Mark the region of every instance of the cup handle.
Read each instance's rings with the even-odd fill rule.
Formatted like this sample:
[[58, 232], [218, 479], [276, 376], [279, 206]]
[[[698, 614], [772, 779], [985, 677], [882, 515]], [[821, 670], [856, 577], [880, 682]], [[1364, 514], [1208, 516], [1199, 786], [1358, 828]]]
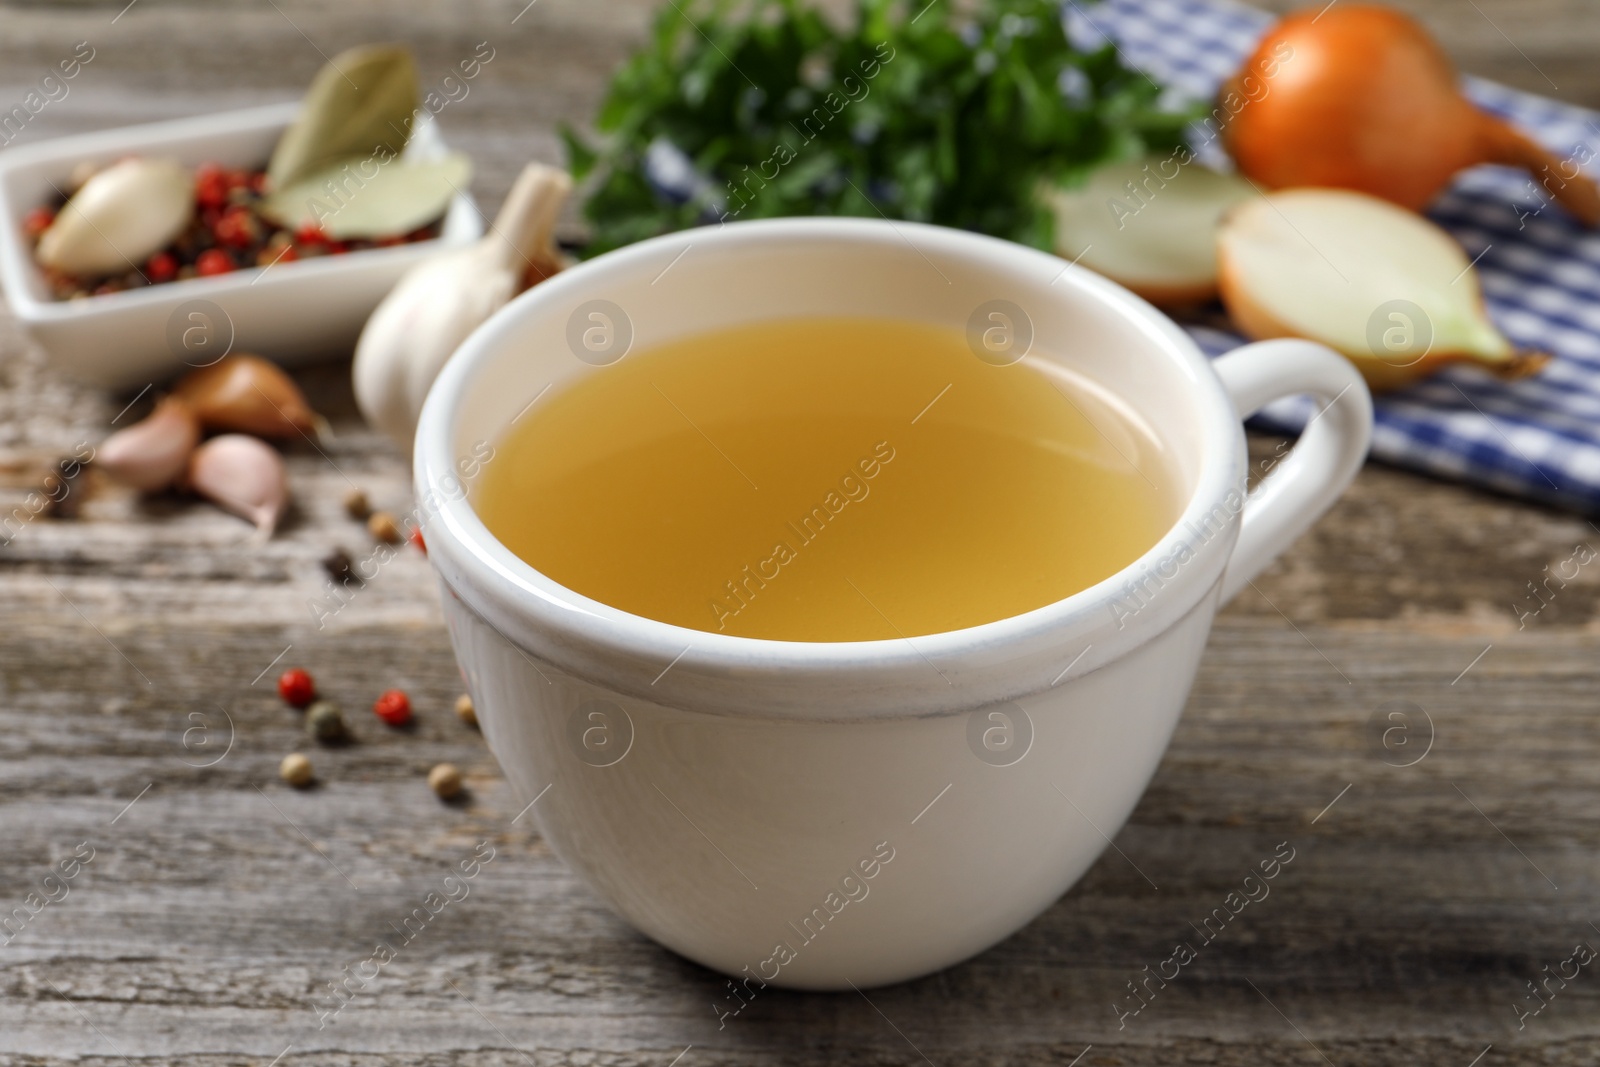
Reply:
[[1285, 396], [1309, 394], [1322, 403], [1317, 413], [1312, 415], [1295, 446], [1271, 470], [1245, 501], [1238, 538], [1222, 581], [1221, 602], [1230, 600], [1321, 516], [1343, 492], [1365, 460], [1372, 432], [1373, 412], [1370, 394], [1360, 374], [1346, 358], [1324, 345], [1300, 339], [1276, 339], [1245, 345], [1212, 363], [1241, 419], [1250, 417], [1271, 401]]

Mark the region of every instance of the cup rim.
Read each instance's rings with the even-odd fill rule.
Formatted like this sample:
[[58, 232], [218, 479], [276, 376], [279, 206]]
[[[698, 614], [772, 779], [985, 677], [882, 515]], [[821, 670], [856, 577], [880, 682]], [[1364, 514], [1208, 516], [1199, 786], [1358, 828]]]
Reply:
[[[1054, 648], [1063, 662], [1078, 650], [1061, 638], [1101, 632], [1113, 617], [1108, 608], [1131, 578], [1184, 550], [1193, 556], [1162, 589], [1163, 604], [1103, 643], [1092, 642], [1075, 677], [1115, 660], [1170, 627], [1217, 587], [1237, 532], [1239, 508], [1229, 504], [1227, 529], [1194, 545], [1196, 521], [1213, 517], [1232, 489], [1244, 497], [1245, 463], [1242, 421], [1200, 347], [1162, 312], [1107, 278], [1042, 251], [988, 236], [925, 224], [861, 218], [790, 218], [739, 222], [658, 236], [605, 254], [550, 278], [500, 309], [462, 343], [433, 384], [421, 414], [414, 447], [416, 500], [438, 504], [421, 509], [431, 557], [450, 594], [463, 601], [511, 642], [536, 651], [552, 664], [584, 674], [603, 673], [605, 685], [658, 702], [706, 703], [703, 695], [685, 691], [684, 678], [734, 674], [742, 686], [833, 676], [829, 689], [848, 709], [868, 709], [872, 698], [852, 698], [853, 686], [870, 683], [883, 701], [882, 684], [944, 662], [965, 676], [960, 688], [945, 670], [921, 689], [920, 705], [932, 713], [1041, 691], [1033, 669], [982, 686], [966, 667]], [[670, 259], [692, 244], [703, 251], [798, 240], [892, 244], [998, 263], [1003, 260], [1044, 271], [1122, 316], [1186, 376], [1198, 417], [1202, 461], [1192, 490], [1170, 527], [1145, 553], [1102, 581], [1031, 611], [966, 628], [926, 635], [865, 641], [799, 642], [716, 634], [651, 619], [593, 600], [556, 582], [518, 557], [493, 536], [454, 481], [458, 402], [521, 321], [534, 315], [564, 314], [588, 287], [615, 271]], [[659, 686], [650, 677], [671, 662], [679, 683]], [[961, 695], [937, 696], [947, 686]]]

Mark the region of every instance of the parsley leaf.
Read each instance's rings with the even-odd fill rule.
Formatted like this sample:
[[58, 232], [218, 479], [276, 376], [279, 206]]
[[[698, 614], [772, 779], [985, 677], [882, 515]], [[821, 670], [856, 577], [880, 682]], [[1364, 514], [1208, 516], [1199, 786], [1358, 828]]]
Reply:
[[650, 41], [617, 71], [595, 123], [600, 138], [593, 144], [567, 127], [562, 130], [575, 176], [589, 181], [584, 213], [593, 235], [583, 254], [592, 255], [658, 234], [711, 222], [795, 215], [881, 216], [966, 228], [1049, 249], [1054, 218], [1037, 193], [1044, 186], [1075, 183], [1101, 164], [1176, 147], [1197, 110], [1163, 108], [1159, 86], [1121, 63], [1111, 45], [1085, 52], [1068, 42], [1056, 0], [913, 1], [915, 14], [893, 0], [858, 0], [852, 25], [842, 29], [800, 0], [740, 0], [678, 0], [660, 11]]

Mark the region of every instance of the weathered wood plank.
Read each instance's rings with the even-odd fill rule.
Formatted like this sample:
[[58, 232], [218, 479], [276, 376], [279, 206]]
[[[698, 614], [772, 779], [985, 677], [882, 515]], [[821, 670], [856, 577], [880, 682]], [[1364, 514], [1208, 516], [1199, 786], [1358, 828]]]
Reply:
[[[337, 544], [359, 554], [371, 542], [338, 506], [350, 480], [387, 507], [407, 506], [404, 460], [358, 423], [341, 364], [300, 375], [337, 432], [327, 456], [290, 449], [297, 506], [279, 537], [256, 546], [241, 523], [201, 505], [97, 489], [76, 521], [35, 520], [0, 555], [0, 915], [17, 906], [80, 841], [97, 849], [68, 892], [0, 948], [0, 1065], [346, 1063], [668, 1065], [725, 1064], [1456, 1064], [1483, 1063], [1591, 1064], [1600, 1038], [1599, 987], [1586, 970], [1519, 1031], [1512, 1006], [1531, 980], [1590, 938], [1600, 825], [1600, 740], [1593, 725], [1598, 578], [1585, 568], [1534, 615], [1526, 586], [1600, 533], [1575, 517], [1371, 466], [1333, 513], [1219, 618], [1188, 710], [1167, 757], [1117, 847], [1037, 922], [977, 960], [922, 981], [857, 997], [765, 993], [719, 1031], [721, 980], [632, 934], [560, 865], [529, 825], [480, 741], [447, 710], [459, 686], [425, 560], [407, 548], [321, 630], [311, 607], [328, 588], [318, 560]], [[0, 101], [12, 97], [76, 40], [91, 39], [98, 53], [67, 99], [44, 110], [25, 138], [293, 97], [328, 52], [381, 34], [413, 43], [427, 83], [485, 39], [498, 51], [470, 94], [440, 116], [447, 135], [479, 161], [476, 189], [492, 208], [524, 158], [557, 159], [553, 123], [589, 114], [607, 72], [641, 34], [653, 4], [541, 0], [513, 24], [524, 3], [140, 3], [113, 24], [122, 3], [0, 7]], [[1469, 69], [1544, 92], [1550, 74], [1566, 99], [1600, 104], [1593, 54], [1600, 27], [1574, 2], [1412, 3]], [[0, 514], [11, 513], [52, 458], [100, 439], [126, 401], [58, 380], [0, 315]], [[446, 870], [486, 840], [497, 857], [358, 999], [320, 1030], [313, 996], [405, 918]], [[1111, 1005], [1281, 840], [1298, 850], [1285, 874], [1122, 1028]], [[255, 678], [289, 644], [354, 721], [360, 743], [337, 750], [308, 748], [297, 721]], [[1435, 744], [1415, 767], [1389, 766], [1367, 723], [1384, 702], [1405, 699], [1431, 716]], [[409, 688], [420, 711], [415, 732], [388, 731], [362, 709], [388, 685]], [[422, 781], [429, 764], [447, 758], [468, 772], [468, 801], [441, 806]], [[294, 748], [311, 751], [324, 785], [301, 795], [276, 783], [277, 759]], [[227, 724], [234, 746], [211, 768]], [[1277, 442], [1253, 438], [1259, 459]]]

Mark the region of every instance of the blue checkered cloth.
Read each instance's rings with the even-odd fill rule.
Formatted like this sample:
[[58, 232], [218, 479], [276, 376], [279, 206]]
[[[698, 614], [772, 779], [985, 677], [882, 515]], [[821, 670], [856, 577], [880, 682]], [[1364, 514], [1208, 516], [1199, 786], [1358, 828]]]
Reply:
[[[1431, 379], [1377, 398], [1372, 456], [1389, 463], [1585, 512], [1600, 512], [1600, 234], [1583, 229], [1559, 208], [1548, 205], [1523, 171], [1484, 165], [1462, 173], [1428, 214], [1457, 237], [1476, 263], [1491, 318], [1517, 346], [1552, 353], [1556, 358], [1533, 378], [1507, 383], [1469, 366], [1452, 366]], [[1186, 97], [1209, 99], [1249, 53], [1274, 16], [1224, 0], [1067, 0], [1067, 26], [1075, 42], [1090, 45], [1109, 37], [1127, 62]], [[1481, 107], [1507, 119], [1565, 160], [1583, 147], [1600, 157], [1600, 114], [1469, 77], [1466, 94]], [[1243, 341], [1220, 322], [1186, 326], [1209, 355], [1220, 355]], [[1310, 414], [1310, 402], [1293, 400], [1269, 406], [1261, 420], [1274, 428], [1296, 431]]]

